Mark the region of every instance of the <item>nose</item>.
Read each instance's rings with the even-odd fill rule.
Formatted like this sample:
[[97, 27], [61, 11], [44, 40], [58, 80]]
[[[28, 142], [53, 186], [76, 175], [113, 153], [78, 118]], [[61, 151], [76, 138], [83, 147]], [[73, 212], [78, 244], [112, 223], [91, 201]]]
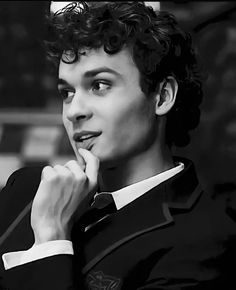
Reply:
[[92, 112], [89, 105], [87, 99], [86, 101], [86, 96], [82, 96], [81, 94], [77, 93], [76, 92], [72, 100], [69, 104], [65, 105], [67, 106], [67, 108], [63, 108], [67, 111], [63, 113], [65, 113], [68, 120], [72, 122], [77, 122], [80, 120], [86, 120], [92, 117]]

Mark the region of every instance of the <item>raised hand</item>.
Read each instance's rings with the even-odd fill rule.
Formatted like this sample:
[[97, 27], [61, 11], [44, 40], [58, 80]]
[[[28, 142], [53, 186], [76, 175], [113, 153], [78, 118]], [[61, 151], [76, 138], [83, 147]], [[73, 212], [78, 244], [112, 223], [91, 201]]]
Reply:
[[31, 225], [34, 232], [35, 240], [35, 244], [39, 244], [45, 242], [53, 240], [59, 240], [70, 239], [71, 230], [73, 223], [73, 218], [75, 214], [82, 216], [83, 212], [76, 213], [77, 210], [83, 211], [87, 210], [85, 206], [80, 206], [87, 198], [95, 193], [97, 186], [97, 180], [99, 165], [99, 160], [90, 151], [83, 149], [79, 149], [79, 152], [83, 159], [84, 163], [73, 160], [63, 165], [57, 165], [53, 167], [47, 166], [43, 168], [40, 184], [32, 204], [31, 219]]

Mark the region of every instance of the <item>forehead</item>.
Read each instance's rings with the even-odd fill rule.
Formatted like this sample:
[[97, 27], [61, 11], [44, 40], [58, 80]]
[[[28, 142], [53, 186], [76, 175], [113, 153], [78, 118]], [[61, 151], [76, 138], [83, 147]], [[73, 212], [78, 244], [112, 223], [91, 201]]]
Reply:
[[64, 62], [61, 59], [59, 66], [59, 70], [58, 77], [61, 79], [73, 81], [78, 79], [78, 75], [79, 76], [83, 77], [88, 71], [92, 71], [100, 68], [105, 67], [114, 71], [123, 76], [132, 75], [138, 76], [139, 74], [138, 70], [133, 60], [130, 52], [128, 48], [124, 48], [119, 52], [115, 54], [111, 55], [107, 54], [102, 48], [98, 48], [100, 49], [82, 50], [80, 52], [78, 61], [69, 64]]

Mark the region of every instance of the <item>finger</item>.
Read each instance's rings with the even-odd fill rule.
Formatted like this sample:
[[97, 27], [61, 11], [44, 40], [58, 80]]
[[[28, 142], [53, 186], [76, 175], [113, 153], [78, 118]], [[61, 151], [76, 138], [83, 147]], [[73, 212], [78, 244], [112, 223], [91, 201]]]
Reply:
[[[64, 164], [66, 165], [63, 166], [70, 167], [72, 165], [74, 169], [76, 166], [76, 170], [78, 166], [79, 168], [78, 170], [80, 171], [81, 169], [84, 173], [85, 169], [85, 166], [86, 168], [85, 162], [82, 156], [80, 158], [80, 162], [79, 160], [71, 160]], [[81, 162], [81, 160], [82, 160], [84, 161]]]
[[56, 165], [53, 167], [56, 173], [60, 176], [66, 177], [70, 175], [73, 176], [70, 170], [64, 166], [60, 165]]
[[83, 177], [87, 175], [85, 173], [78, 162], [74, 160], [71, 160], [64, 165], [64, 166], [70, 170], [73, 174], [77, 180], [80, 180], [82, 176]]
[[56, 173], [53, 167], [49, 166], [45, 166], [42, 171], [41, 176], [41, 181], [38, 188], [37, 192], [35, 196], [34, 203], [36, 198], [36, 203], [43, 204], [44, 200], [47, 200], [48, 192], [51, 182], [53, 182], [56, 178]]
[[99, 159], [96, 157], [88, 150], [80, 148], [79, 151], [80, 155], [81, 154], [85, 161], [86, 165], [85, 173], [90, 181], [91, 182], [94, 184], [98, 183], [97, 182], [97, 179], [99, 167]]
[[48, 165], [49, 166], [45, 166], [42, 171], [41, 176], [41, 180], [45, 180], [46, 179], [48, 180], [55, 177], [55, 171], [52, 167]]
[[85, 161], [83, 157], [79, 152], [78, 150], [77, 160], [79, 164], [83, 171], [85, 171], [86, 166]]

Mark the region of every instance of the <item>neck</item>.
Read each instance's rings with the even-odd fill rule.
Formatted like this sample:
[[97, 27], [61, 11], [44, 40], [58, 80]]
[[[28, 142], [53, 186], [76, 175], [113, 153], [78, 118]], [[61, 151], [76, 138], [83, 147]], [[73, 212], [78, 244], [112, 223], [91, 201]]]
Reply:
[[141, 181], [158, 174], [171, 168], [175, 165], [174, 164], [170, 150], [166, 145], [164, 148], [153, 148], [153, 150], [149, 150], [131, 158], [132, 159], [124, 160], [116, 165], [112, 167], [106, 168], [101, 167], [98, 180], [99, 186], [101, 191], [107, 191], [112, 192], [134, 183]]

